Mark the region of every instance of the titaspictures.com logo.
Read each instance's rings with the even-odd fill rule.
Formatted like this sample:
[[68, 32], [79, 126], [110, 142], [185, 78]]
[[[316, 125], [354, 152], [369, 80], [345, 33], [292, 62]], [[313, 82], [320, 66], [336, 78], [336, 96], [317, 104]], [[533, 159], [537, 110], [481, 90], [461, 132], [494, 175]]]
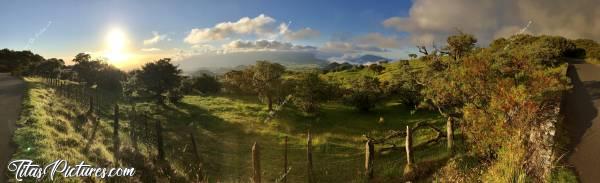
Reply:
[[54, 180], [55, 176], [61, 176], [66, 178], [75, 177], [95, 177], [102, 178], [134, 176], [135, 172], [135, 168], [127, 167], [105, 168], [107, 167], [94, 167], [82, 161], [78, 164], [70, 166], [66, 160], [57, 160], [46, 165], [33, 164], [35, 163], [31, 160], [24, 160], [17, 160], [11, 161], [8, 165], [8, 170], [13, 173], [17, 181], [21, 181], [25, 178], [32, 178], [41, 179], [47, 176], [50, 180]]

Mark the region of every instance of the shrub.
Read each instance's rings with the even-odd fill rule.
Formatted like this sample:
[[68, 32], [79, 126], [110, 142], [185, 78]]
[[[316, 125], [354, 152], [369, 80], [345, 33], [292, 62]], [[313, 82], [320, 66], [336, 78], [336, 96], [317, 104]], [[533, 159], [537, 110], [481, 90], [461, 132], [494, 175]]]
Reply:
[[221, 89], [221, 84], [215, 77], [207, 75], [208, 74], [202, 74], [202, 76], [193, 78], [192, 83], [193, 89], [195, 89], [202, 93], [207, 94], [211, 94], [218, 93]]
[[354, 106], [357, 110], [361, 111], [366, 112], [375, 107], [375, 106], [382, 98], [381, 96], [382, 92], [379, 86], [380, 84], [378, 79], [371, 77], [365, 76], [360, 78], [353, 82], [352, 87], [353, 88], [347, 89], [346, 93], [344, 96], [344, 101], [348, 104]]

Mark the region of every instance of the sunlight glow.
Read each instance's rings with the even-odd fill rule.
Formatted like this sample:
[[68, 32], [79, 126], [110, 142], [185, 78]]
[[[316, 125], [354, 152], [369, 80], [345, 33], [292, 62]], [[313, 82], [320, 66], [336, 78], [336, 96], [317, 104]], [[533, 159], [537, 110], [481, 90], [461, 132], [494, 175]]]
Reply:
[[106, 36], [106, 50], [104, 55], [108, 60], [109, 62], [116, 66], [120, 66], [124, 65], [127, 60], [130, 56], [127, 52], [127, 45], [128, 41], [125, 32], [118, 28], [112, 28]]

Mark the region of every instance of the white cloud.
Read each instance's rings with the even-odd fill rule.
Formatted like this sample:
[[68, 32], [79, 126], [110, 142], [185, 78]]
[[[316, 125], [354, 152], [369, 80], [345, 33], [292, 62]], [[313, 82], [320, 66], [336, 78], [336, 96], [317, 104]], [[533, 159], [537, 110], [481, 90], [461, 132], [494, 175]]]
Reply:
[[254, 18], [244, 17], [240, 19], [236, 22], [224, 22], [217, 24], [211, 28], [192, 29], [184, 40], [186, 42], [192, 44], [196, 44], [205, 42], [225, 39], [236, 34], [247, 34], [264, 35], [272, 33], [276, 29], [273, 27], [271, 27], [276, 20], [272, 18], [263, 14], [262, 14]]
[[155, 31], [152, 32], [153, 36], [153, 37], [150, 38], [143, 41], [143, 44], [146, 45], [152, 45], [158, 43], [159, 41], [166, 40], [170, 40], [170, 38], [168, 38], [166, 34], [164, 34], [162, 35]]
[[184, 42], [191, 44], [207, 43], [208, 42], [225, 40], [241, 36], [254, 36], [258, 38], [269, 39], [274, 39], [280, 37], [282, 37], [287, 40], [292, 40], [307, 39], [315, 37], [319, 35], [319, 32], [310, 28], [305, 28], [295, 31], [289, 29], [289, 24], [283, 23], [276, 27], [276, 20], [273, 18], [263, 14], [253, 18], [244, 17], [235, 22], [224, 22], [216, 24], [214, 27], [206, 28], [195, 28], [191, 30], [185, 38]]
[[290, 30], [289, 27], [290, 22], [289, 24], [282, 23], [279, 27], [279, 32], [283, 37], [284, 39], [289, 40], [300, 40], [311, 39], [319, 36], [320, 34], [319, 32], [308, 27], [295, 31]]
[[228, 52], [233, 51], [311, 51], [316, 50], [316, 47], [311, 46], [307, 46], [297, 45], [287, 42], [283, 42], [266, 40], [248, 41], [236, 40], [222, 46], [223, 50]]
[[588, 38], [600, 40], [600, 4], [595, 0], [574, 0], [570, 1], [554, 0], [511, 0], [497, 1], [463, 0], [444, 1], [432, 0], [414, 0], [408, 17], [391, 17], [383, 22], [383, 26], [410, 33], [412, 43], [427, 44], [445, 42], [445, 38], [451, 34], [456, 33], [457, 29], [473, 34], [484, 44], [498, 37], [508, 36], [516, 33], [532, 20], [532, 25], [528, 28], [528, 33], [539, 34], [548, 34], [561, 35], [570, 38]]
[[141, 51], [148, 52], [162, 51], [160, 50], [162, 49], [157, 48], [142, 48]]

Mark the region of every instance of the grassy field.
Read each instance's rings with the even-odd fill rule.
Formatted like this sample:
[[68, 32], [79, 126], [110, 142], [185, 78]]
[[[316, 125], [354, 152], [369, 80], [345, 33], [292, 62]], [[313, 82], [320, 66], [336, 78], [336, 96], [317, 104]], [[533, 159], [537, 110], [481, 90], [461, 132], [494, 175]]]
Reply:
[[[69, 100], [63, 100], [56, 95], [54, 90], [49, 88], [37, 78], [25, 78], [27, 85], [27, 91], [23, 103], [23, 108], [21, 116], [17, 123], [18, 129], [15, 131], [14, 140], [18, 146], [17, 150], [12, 159], [30, 159], [39, 164], [46, 164], [61, 159], [66, 160], [71, 164], [85, 161], [93, 165], [108, 166], [114, 162], [113, 156], [109, 149], [109, 145], [112, 145], [110, 137], [111, 131], [108, 119], [101, 119], [98, 124], [96, 138], [92, 141], [88, 141], [93, 128], [91, 123], [83, 123], [81, 118], [85, 110], [78, 104]], [[65, 180], [59, 179], [59, 181], [67, 181]]]
[[[283, 171], [283, 138], [289, 136], [289, 165], [292, 169], [287, 179], [291, 182], [304, 182], [306, 178], [306, 133], [310, 130], [313, 137], [314, 161], [314, 173], [318, 182], [360, 182], [364, 167], [364, 139], [361, 135], [369, 133], [372, 137], [383, 137], [390, 129], [401, 130], [422, 120], [435, 121], [440, 128], [445, 124], [436, 113], [421, 111], [412, 114], [400, 104], [394, 101], [388, 101], [368, 113], [360, 113], [350, 107], [334, 102], [323, 104], [321, 113], [318, 117], [306, 116], [289, 106], [280, 111], [273, 120], [265, 121], [267, 114], [266, 106], [252, 96], [215, 95], [217, 96], [186, 96], [181, 104], [163, 107], [150, 103], [134, 103], [137, 112], [148, 117], [144, 126], [138, 121], [145, 133], [151, 133], [141, 139], [139, 145], [139, 154], [146, 163], [138, 166], [151, 166], [156, 153], [153, 136], [155, 122], [161, 120], [165, 130], [163, 136], [165, 141], [166, 159], [178, 180], [190, 181], [187, 177], [195, 173], [190, 165], [203, 163], [204, 172], [210, 181], [247, 182], [251, 175], [251, 146], [255, 141], [260, 145], [263, 180], [274, 181]], [[85, 110], [81, 105], [69, 100], [58, 97], [53, 89], [47, 87], [38, 79], [26, 78], [29, 87], [22, 118], [18, 123], [20, 127], [16, 133], [15, 140], [19, 147], [13, 158], [29, 158], [43, 162], [48, 162], [55, 159], [65, 159], [71, 162], [85, 161], [92, 164], [111, 166], [114, 162], [114, 158], [110, 149], [112, 145], [112, 116], [105, 114], [100, 116], [95, 138], [89, 138], [95, 124], [78, 122]], [[401, 150], [375, 155], [375, 173], [379, 180], [397, 180], [401, 177], [405, 159], [405, 153]], [[418, 146], [436, 135], [433, 131], [422, 130], [416, 133], [415, 140], [416, 149], [415, 158], [417, 163], [429, 164], [444, 161], [447, 156], [444, 142], [429, 146]], [[129, 135], [132, 104], [121, 103], [121, 149], [125, 157], [133, 148], [133, 144]], [[189, 134], [195, 133], [201, 157], [200, 162], [195, 159]], [[391, 142], [402, 146], [403, 138]], [[145, 167], [141, 172], [154, 170]], [[384, 119], [383, 123], [378, 122], [380, 118]], [[91, 147], [86, 152], [86, 146]]]

